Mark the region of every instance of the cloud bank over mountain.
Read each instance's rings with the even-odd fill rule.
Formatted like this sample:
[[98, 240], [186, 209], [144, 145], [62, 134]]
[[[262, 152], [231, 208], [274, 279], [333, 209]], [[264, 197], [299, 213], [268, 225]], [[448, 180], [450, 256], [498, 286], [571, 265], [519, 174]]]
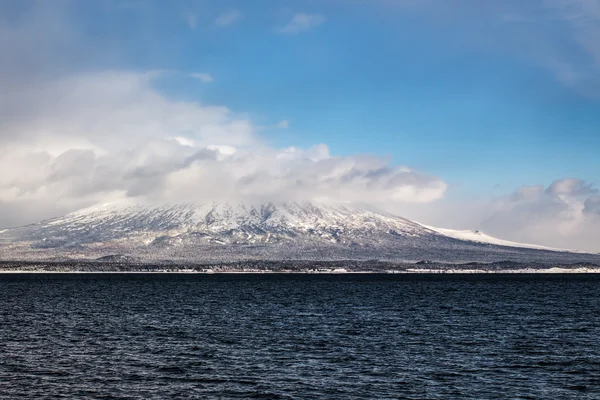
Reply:
[[568, 248], [600, 251], [598, 240], [600, 236], [600, 200], [599, 191], [590, 184], [575, 178], [559, 179], [547, 187], [541, 185], [531, 186], [523, 186], [508, 196], [496, 199], [492, 204], [489, 216], [481, 223], [482, 229], [519, 240], [535, 240], [542, 243], [566, 246]]
[[[459, 229], [477, 229], [493, 236], [523, 243], [537, 243], [552, 247], [596, 252], [600, 252], [600, 246], [598, 240], [600, 236], [600, 191], [592, 184], [576, 178], [565, 178], [556, 180], [547, 186], [541, 185], [522, 186], [507, 195], [486, 198], [482, 197], [456, 200], [447, 197], [429, 204], [409, 205], [386, 203], [385, 207], [394, 213], [398, 213], [429, 225]], [[452, 193], [452, 186], [447, 192]]]
[[[30, 203], [36, 208], [35, 218], [42, 215], [49, 204], [49, 215], [58, 208], [67, 211], [102, 201], [131, 197], [144, 201], [196, 201], [254, 199], [315, 199], [331, 201], [369, 201], [373, 199], [390, 199], [401, 202], [428, 202], [442, 197], [447, 187], [441, 179], [400, 166], [392, 166], [384, 159], [368, 155], [331, 156], [326, 145], [318, 144], [308, 149], [271, 147], [261, 138], [259, 126], [246, 116], [237, 114], [225, 107], [171, 99], [158, 92], [153, 85], [162, 72], [101, 71], [64, 77], [25, 88], [11, 97], [3, 96], [2, 103], [9, 112], [4, 115], [1, 137], [3, 151], [0, 155], [0, 203], [13, 210]], [[3, 224], [31, 222], [13, 213]]]

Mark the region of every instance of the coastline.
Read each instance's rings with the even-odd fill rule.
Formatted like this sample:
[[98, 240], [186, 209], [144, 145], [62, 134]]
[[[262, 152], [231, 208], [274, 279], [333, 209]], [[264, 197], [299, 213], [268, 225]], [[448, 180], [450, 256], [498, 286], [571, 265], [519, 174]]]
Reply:
[[121, 271], [83, 271], [79, 270], [67, 271], [38, 270], [34, 271], [30, 270], [0, 270], [0, 275], [3, 274], [179, 274], [198, 275], [228, 274], [232, 275], [239, 274], [250, 274], [254, 275], [269, 274], [324, 275], [345, 275], [368, 274], [393, 275], [402, 274], [429, 274], [433, 275], [448, 274], [463, 274], [467, 275], [478, 274], [600, 274], [600, 268], [553, 268], [544, 269], [533, 269], [531, 268], [499, 270], [465, 269], [410, 269], [398, 271], [394, 270], [382, 271], [283, 271], [254, 271], [248, 270], [226, 271], [218, 271], [210, 270], [206, 271], [186, 270]]

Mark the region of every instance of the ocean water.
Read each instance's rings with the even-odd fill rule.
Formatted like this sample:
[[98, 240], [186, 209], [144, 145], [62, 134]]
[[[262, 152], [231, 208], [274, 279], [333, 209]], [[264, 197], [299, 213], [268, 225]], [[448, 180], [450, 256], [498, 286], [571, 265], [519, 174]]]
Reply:
[[600, 399], [600, 275], [243, 275], [103, 274], [0, 274], [0, 399], [71, 399], [92, 398], [115, 399], [247, 399]]

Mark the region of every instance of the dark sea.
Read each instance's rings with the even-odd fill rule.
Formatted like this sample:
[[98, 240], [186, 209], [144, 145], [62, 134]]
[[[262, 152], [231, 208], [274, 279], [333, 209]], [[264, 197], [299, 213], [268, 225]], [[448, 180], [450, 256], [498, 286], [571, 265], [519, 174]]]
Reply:
[[8, 399], [382, 399], [600, 399], [600, 275], [441, 275], [426, 275], [192, 274], [0, 274], [0, 399]]

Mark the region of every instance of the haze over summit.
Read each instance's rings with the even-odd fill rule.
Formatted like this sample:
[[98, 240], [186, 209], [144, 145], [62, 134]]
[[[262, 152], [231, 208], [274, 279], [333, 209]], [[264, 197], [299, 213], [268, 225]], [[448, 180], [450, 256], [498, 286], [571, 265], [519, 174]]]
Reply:
[[434, 0], [422, 3], [292, 1], [223, 2], [38, 1], [8, 1], [0, 5], [0, 229], [36, 222], [98, 204], [128, 200], [139, 204], [296, 201], [367, 203], [429, 225], [458, 229], [479, 229], [506, 240], [600, 252], [600, 197], [597, 187], [600, 168], [596, 153], [600, 146], [600, 50], [590, 43], [600, 30], [600, 5], [592, 1], [510, 2], [497, 6], [450, 7]]

